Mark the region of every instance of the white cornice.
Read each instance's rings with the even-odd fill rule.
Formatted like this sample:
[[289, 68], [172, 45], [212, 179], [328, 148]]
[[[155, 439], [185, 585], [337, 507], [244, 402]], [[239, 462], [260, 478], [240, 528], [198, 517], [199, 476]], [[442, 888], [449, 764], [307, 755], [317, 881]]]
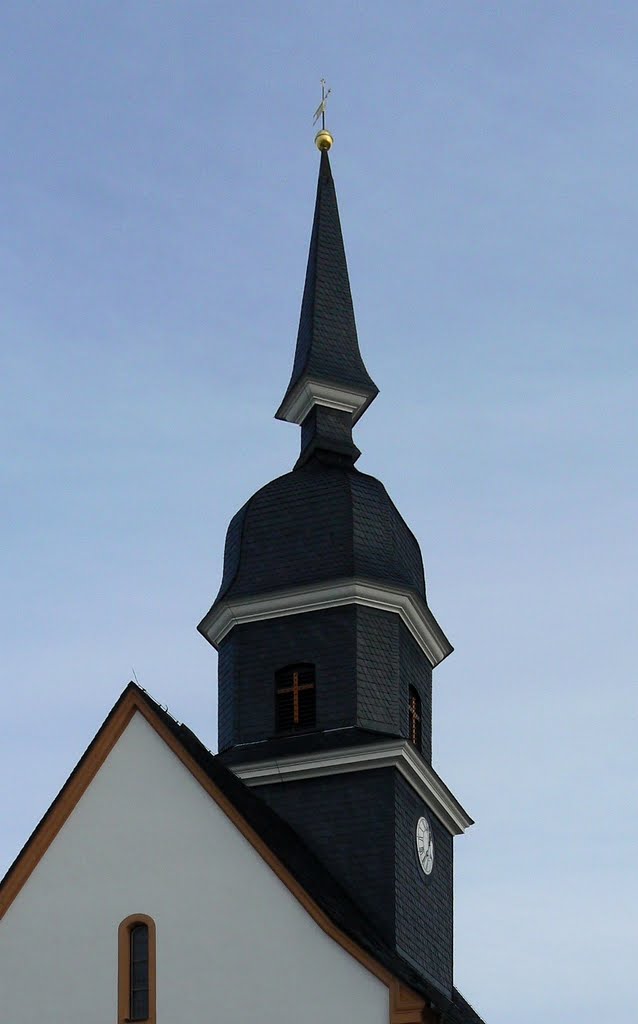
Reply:
[[453, 649], [431, 612], [424, 603], [408, 590], [383, 586], [356, 578], [349, 580], [277, 591], [258, 596], [223, 600], [213, 607], [197, 627], [215, 648], [235, 625], [244, 623], [321, 610], [351, 604], [358, 604], [398, 614], [425, 653], [433, 667], [439, 664]]
[[351, 413], [354, 424], [360, 416], [372, 397], [368, 394], [323, 383], [303, 377], [283, 402], [277, 413], [277, 417], [286, 421], [301, 424], [315, 404]]
[[389, 767], [396, 768], [444, 825], [454, 835], [462, 834], [473, 824], [473, 820], [438, 776], [427, 764], [409, 741], [392, 739], [367, 745], [271, 760], [267, 760], [231, 766], [233, 772], [249, 786], [272, 784], [329, 775]]

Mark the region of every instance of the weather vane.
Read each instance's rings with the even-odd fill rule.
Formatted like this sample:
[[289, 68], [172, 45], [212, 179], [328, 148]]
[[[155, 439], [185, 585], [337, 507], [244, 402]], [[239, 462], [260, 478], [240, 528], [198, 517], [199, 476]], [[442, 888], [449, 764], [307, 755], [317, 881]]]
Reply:
[[325, 89], [325, 79], [321, 78], [321, 84], [322, 96], [320, 104], [315, 112], [313, 120], [313, 126], [318, 120], [320, 116], [322, 120], [321, 128], [325, 131], [325, 121], [326, 101], [331, 92], [331, 88]]
[[315, 112], [313, 120], [313, 126], [321, 117], [321, 128], [318, 132], [315, 138], [315, 143], [320, 150], [329, 150], [333, 142], [333, 139], [330, 133], [326, 130], [325, 123], [325, 116], [327, 99], [331, 92], [331, 88], [326, 89], [325, 79], [321, 78], [321, 88], [322, 96], [321, 101]]

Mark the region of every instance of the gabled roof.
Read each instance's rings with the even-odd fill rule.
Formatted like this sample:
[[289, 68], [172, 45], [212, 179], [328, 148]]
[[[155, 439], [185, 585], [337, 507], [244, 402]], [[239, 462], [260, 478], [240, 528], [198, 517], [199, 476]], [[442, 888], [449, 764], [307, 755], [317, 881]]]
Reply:
[[324, 931], [388, 985], [391, 998], [391, 1021], [402, 1022], [435, 1020], [428, 1008], [447, 1024], [482, 1024], [481, 1019], [455, 989], [449, 1001], [388, 946], [362, 911], [293, 830], [214, 755], [208, 750], [187, 726], [177, 721], [146, 692], [131, 682], [124, 691], [57, 796], [0, 883], [0, 921], [68, 818], [135, 713], [139, 711], [282, 880]]

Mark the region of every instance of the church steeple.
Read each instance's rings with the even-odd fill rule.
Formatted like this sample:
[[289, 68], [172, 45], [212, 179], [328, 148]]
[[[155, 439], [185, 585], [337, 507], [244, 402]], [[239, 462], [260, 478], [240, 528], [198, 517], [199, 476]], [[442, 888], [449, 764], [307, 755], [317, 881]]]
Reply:
[[453, 650], [427, 603], [422, 555], [417, 541], [379, 480], [357, 470], [352, 426], [378, 392], [360, 355], [334, 185], [327, 152], [332, 137], [322, 128], [316, 140], [321, 152], [318, 188], [292, 380], [276, 416], [302, 425], [302, 452], [294, 469], [263, 486], [232, 519], [226, 538], [223, 579], [216, 600], [197, 628], [219, 652], [219, 754], [302, 838], [360, 905], [397, 953], [448, 996], [452, 990], [452, 838], [471, 825], [471, 819], [431, 767], [432, 670]]
[[335, 187], [328, 155], [331, 138], [328, 132], [322, 131], [316, 136], [321, 155], [313, 224], [292, 376], [275, 417], [302, 425], [302, 452], [298, 465], [303, 464], [315, 452], [328, 459], [352, 464], [360, 454], [351, 437], [352, 426], [379, 392], [367, 370], [360, 353]]

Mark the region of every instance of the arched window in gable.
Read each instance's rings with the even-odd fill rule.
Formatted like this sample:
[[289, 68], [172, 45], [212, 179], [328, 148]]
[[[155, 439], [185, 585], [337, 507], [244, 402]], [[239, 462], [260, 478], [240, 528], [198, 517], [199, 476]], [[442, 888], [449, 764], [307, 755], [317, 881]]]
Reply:
[[130, 916], [121, 922], [118, 931], [118, 1024], [139, 1021], [155, 1024], [156, 1016], [155, 922], [147, 915], [137, 914]]
[[316, 700], [315, 667], [311, 664], [296, 664], [284, 667], [276, 672], [275, 679], [276, 728], [279, 733], [314, 728], [316, 720]]
[[415, 688], [410, 685], [408, 693], [408, 713], [409, 739], [420, 752], [422, 748], [422, 723], [421, 700], [419, 695]]

